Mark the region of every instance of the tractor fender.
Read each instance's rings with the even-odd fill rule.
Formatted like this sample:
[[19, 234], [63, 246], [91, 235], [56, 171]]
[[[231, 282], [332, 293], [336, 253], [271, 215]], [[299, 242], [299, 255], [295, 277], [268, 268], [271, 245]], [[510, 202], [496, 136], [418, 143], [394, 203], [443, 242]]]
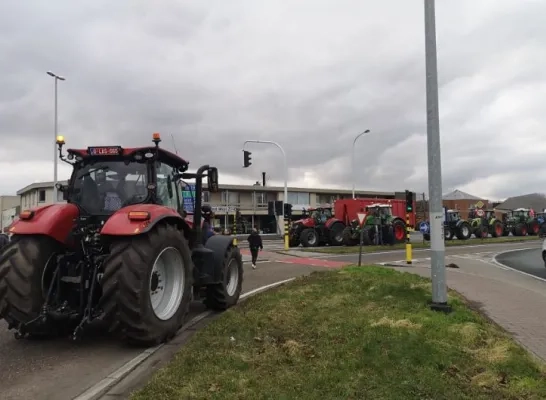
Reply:
[[51, 237], [60, 243], [67, 244], [71, 241], [71, 235], [74, 225], [74, 221], [79, 215], [79, 208], [73, 204], [67, 203], [63, 204], [53, 204], [31, 209], [31, 217], [28, 219], [19, 219], [13, 222], [9, 229], [9, 233], [17, 235], [43, 235]]
[[325, 224], [325, 227], [329, 229], [335, 223], [342, 223], [345, 227], [345, 224], [339, 219], [335, 218], [331, 218], [327, 220]]
[[212, 281], [211, 283], [218, 283], [222, 281], [225, 258], [226, 252], [230, 249], [236, 253], [236, 257], [240, 258], [242, 257], [239, 248], [233, 245], [233, 239], [231, 236], [219, 235], [213, 235], [207, 241], [205, 247], [206, 250], [212, 251], [212, 256], [210, 259], [212, 262], [202, 264], [200, 273], [210, 276]]
[[[156, 225], [160, 222], [168, 221], [183, 228], [186, 227], [189, 232], [188, 222], [185, 221], [176, 210], [163, 206], [152, 204], [135, 204], [123, 208], [114, 213], [107, 221], [101, 229], [101, 235], [116, 236], [133, 236], [148, 232]], [[142, 211], [150, 213], [150, 218], [145, 221], [134, 221], [129, 219], [129, 212], [142, 212]], [[186, 234], [186, 229], [184, 229]]]

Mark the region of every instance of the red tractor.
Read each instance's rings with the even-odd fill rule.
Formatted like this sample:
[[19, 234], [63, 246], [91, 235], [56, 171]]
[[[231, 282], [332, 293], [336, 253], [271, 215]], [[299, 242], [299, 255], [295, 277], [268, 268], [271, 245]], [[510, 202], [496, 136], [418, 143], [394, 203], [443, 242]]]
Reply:
[[332, 216], [332, 207], [319, 207], [307, 209], [305, 218], [293, 222], [290, 229], [289, 236], [289, 243], [290, 247], [298, 247], [300, 244], [304, 247], [313, 247], [325, 245], [340, 246], [343, 244], [343, 232], [345, 225], [342, 221]]
[[[10, 243], [0, 250], [0, 317], [6, 320], [16, 337], [70, 335], [75, 340], [80, 338], [85, 328], [96, 319], [106, 322], [110, 329], [131, 343], [148, 346], [164, 342], [172, 338], [187, 320], [190, 303], [200, 298], [209, 309], [224, 310], [238, 303], [243, 281], [242, 255], [229, 236], [213, 235], [203, 245], [201, 205], [203, 178], [207, 178], [209, 192], [218, 192], [218, 170], [205, 164], [194, 173], [187, 172], [189, 163], [176, 155], [159, 147], [160, 135], [154, 133], [152, 146], [139, 148], [123, 148], [119, 146], [90, 147], [82, 150], [70, 149], [63, 155], [64, 138], [57, 137], [60, 159], [72, 165], [73, 170], [68, 185], [57, 185], [67, 202], [49, 205], [21, 212], [20, 217], [9, 229], [12, 236]], [[183, 208], [181, 179], [195, 179], [195, 213], [187, 218]]]

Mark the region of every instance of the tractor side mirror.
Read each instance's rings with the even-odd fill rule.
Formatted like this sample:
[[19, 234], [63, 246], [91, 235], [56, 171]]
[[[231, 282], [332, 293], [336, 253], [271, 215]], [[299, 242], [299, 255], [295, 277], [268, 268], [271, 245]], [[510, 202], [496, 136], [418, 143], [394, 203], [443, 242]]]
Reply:
[[57, 183], [55, 186], [57, 190], [58, 191], [62, 193], [63, 199], [65, 201], [69, 200], [68, 199], [68, 186], [60, 183]]
[[215, 167], [211, 167], [208, 171], [207, 177], [208, 185], [208, 191], [211, 193], [215, 193], [219, 192], [218, 175], [218, 169]]

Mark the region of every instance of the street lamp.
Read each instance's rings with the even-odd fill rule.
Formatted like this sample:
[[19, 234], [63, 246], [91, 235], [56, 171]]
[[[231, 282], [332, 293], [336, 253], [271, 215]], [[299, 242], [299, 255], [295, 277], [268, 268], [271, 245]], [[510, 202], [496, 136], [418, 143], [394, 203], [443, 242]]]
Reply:
[[[247, 143], [268, 144], [273, 145], [280, 149], [283, 155], [284, 161], [284, 199], [283, 204], [287, 203], [288, 193], [287, 187], [288, 175], [287, 158], [286, 153], [281, 145], [276, 142], [270, 141], [252, 140], [248, 140], [244, 142], [243, 151]], [[285, 218], [284, 207], [283, 206], [282, 214], [283, 218], [284, 232], [285, 250], [288, 250], [289, 248], [288, 230], [286, 228], [286, 223]]]
[[355, 196], [355, 179], [356, 181], [355, 172], [355, 145], [357, 140], [362, 136], [370, 132], [369, 128], [356, 136], [353, 142], [352, 151], [352, 197], [354, 200]]
[[65, 78], [54, 73], [50, 71], [46, 71], [48, 75], [54, 78], [55, 83], [54, 88], [54, 142], [54, 168], [53, 191], [53, 203], [57, 203], [57, 188], [56, 186], [58, 178], [57, 177], [58, 174], [57, 169], [58, 164], [57, 155], [57, 146], [56, 141], [58, 134], [58, 86], [57, 84], [59, 80], [64, 81]]

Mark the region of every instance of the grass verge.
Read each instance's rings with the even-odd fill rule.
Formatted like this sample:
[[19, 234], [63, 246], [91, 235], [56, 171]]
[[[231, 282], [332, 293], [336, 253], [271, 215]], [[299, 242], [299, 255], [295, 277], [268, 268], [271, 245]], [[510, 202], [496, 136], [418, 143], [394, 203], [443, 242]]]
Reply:
[[[462, 240], [445, 241], [446, 247], [450, 247], [476, 245], [489, 244], [534, 241], [542, 240], [536, 236], [526, 236], [524, 237], [503, 237], [497, 238], [477, 239], [473, 238], [466, 241]], [[304, 252], [308, 252], [334, 254], [348, 254], [359, 253], [359, 246], [347, 246], [331, 247], [308, 248], [300, 248], [294, 249]], [[363, 246], [363, 253], [371, 253], [381, 251], [398, 250], [405, 249], [405, 243], [403, 243], [390, 246]], [[419, 249], [430, 248], [430, 242], [419, 242], [415, 243], [412, 243], [412, 248]]]
[[431, 311], [426, 304], [431, 295], [431, 281], [414, 275], [378, 267], [349, 267], [341, 270], [316, 273], [252, 298], [225, 313], [194, 336], [169, 365], [157, 372], [145, 387], [131, 396], [131, 400], [160, 399], [389, 399], [397, 400], [426, 399], [546, 399], [546, 371], [506, 334], [479, 314], [468, 308], [462, 298], [450, 291], [449, 300], [455, 311], [448, 315]]

